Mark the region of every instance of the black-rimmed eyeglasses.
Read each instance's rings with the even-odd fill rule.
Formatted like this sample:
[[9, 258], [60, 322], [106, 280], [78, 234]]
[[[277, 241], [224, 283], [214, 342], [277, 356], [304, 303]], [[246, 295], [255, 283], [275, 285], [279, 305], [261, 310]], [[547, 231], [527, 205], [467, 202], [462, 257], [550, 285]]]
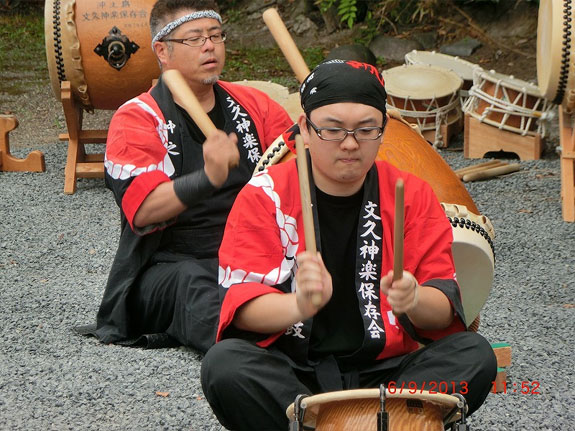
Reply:
[[208, 39], [215, 44], [219, 44], [225, 41], [227, 36], [225, 32], [215, 34], [208, 36], [200, 36], [182, 39], [163, 39], [162, 42], [174, 42], [179, 43], [193, 47], [199, 47], [203, 46]]
[[306, 116], [306, 120], [311, 127], [313, 128], [317, 135], [321, 140], [328, 141], [340, 142], [346, 139], [349, 134], [352, 134], [357, 142], [371, 141], [376, 140], [382, 136], [386, 123], [388, 117], [384, 116], [384, 122], [382, 127], [360, 127], [350, 130], [344, 128], [326, 127], [318, 127]]

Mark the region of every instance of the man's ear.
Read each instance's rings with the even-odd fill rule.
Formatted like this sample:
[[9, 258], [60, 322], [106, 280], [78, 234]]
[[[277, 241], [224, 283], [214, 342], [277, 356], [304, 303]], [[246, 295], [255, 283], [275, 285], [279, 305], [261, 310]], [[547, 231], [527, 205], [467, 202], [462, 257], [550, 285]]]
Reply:
[[153, 48], [154, 52], [156, 55], [163, 69], [167, 62], [169, 54], [167, 44], [163, 42], [158, 41], [154, 43]]
[[309, 143], [309, 131], [305, 113], [301, 113], [299, 117], [297, 122], [299, 127], [300, 133], [302, 137], [305, 144]]

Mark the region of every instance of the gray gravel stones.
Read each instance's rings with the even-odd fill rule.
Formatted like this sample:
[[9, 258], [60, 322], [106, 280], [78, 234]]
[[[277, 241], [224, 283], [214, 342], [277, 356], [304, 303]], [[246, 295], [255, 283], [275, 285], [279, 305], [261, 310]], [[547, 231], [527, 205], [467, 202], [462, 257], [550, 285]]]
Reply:
[[[200, 355], [188, 348], [145, 350], [99, 344], [96, 340], [75, 335], [71, 327], [93, 322], [117, 244], [119, 232], [119, 212], [111, 194], [100, 179], [81, 179], [75, 195], [63, 195], [66, 145], [60, 144], [38, 148], [46, 154], [47, 173], [0, 173], [0, 430], [221, 430], [204, 397], [199, 382]], [[466, 185], [481, 212], [490, 218], [495, 228], [496, 270], [493, 290], [481, 314], [480, 332], [491, 342], [508, 342], [513, 350], [512, 364], [508, 371], [508, 394], [491, 394], [484, 405], [469, 422], [473, 430], [566, 430], [575, 428], [575, 385], [573, 348], [575, 335], [575, 224], [565, 223], [561, 217], [559, 159], [553, 157], [531, 162], [521, 162], [522, 170], [516, 174]], [[443, 151], [442, 155], [454, 169], [477, 162], [464, 159], [459, 152]], [[512, 384], [539, 382], [540, 395], [514, 393]], [[29, 150], [24, 148], [11, 152], [18, 157], [25, 157]]]

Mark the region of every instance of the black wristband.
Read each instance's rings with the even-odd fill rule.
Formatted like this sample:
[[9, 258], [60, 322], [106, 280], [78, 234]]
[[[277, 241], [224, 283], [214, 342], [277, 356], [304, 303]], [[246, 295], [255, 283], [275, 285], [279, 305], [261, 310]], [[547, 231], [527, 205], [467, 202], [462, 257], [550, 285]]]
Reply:
[[203, 168], [199, 170], [176, 178], [173, 181], [174, 192], [177, 196], [186, 206], [190, 207], [216, 190], [216, 189], [209, 180]]

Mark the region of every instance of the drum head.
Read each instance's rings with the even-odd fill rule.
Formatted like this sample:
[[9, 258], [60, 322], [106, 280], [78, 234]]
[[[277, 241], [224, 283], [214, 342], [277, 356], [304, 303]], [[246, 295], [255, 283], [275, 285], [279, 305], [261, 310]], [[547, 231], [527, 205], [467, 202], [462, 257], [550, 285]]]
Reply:
[[248, 80], [244, 80], [240, 81], [235, 81], [234, 83], [251, 87], [259, 90], [267, 94], [268, 96], [281, 105], [283, 105], [287, 99], [289, 95], [289, 90], [285, 87], [279, 84], [270, 81]]
[[404, 65], [381, 71], [386, 84], [386, 89], [389, 95], [406, 98], [423, 100], [443, 97], [454, 94], [461, 88], [463, 81], [458, 75], [449, 70], [435, 66], [413, 64], [415, 65]]
[[480, 67], [479, 65], [463, 60], [458, 57], [432, 51], [423, 51], [413, 50], [405, 55], [405, 60], [406, 64], [419, 64], [437, 66], [454, 72], [464, 80], [469, 81], [473, 81], [473, 70]]
[[[562, 102], [573, 61], [573, 41], [572, 17], [568, 18], [563, 16], [563, 6], [564, 2], [551, 0], [540, 0], [538, 19], [537, 40], [537, 74], [539, 86], [544, 97], [558, 104]], [[565, 45], [566, 51], [562, 50]], [[565, 62], [562, 61], [565, 55]]]

